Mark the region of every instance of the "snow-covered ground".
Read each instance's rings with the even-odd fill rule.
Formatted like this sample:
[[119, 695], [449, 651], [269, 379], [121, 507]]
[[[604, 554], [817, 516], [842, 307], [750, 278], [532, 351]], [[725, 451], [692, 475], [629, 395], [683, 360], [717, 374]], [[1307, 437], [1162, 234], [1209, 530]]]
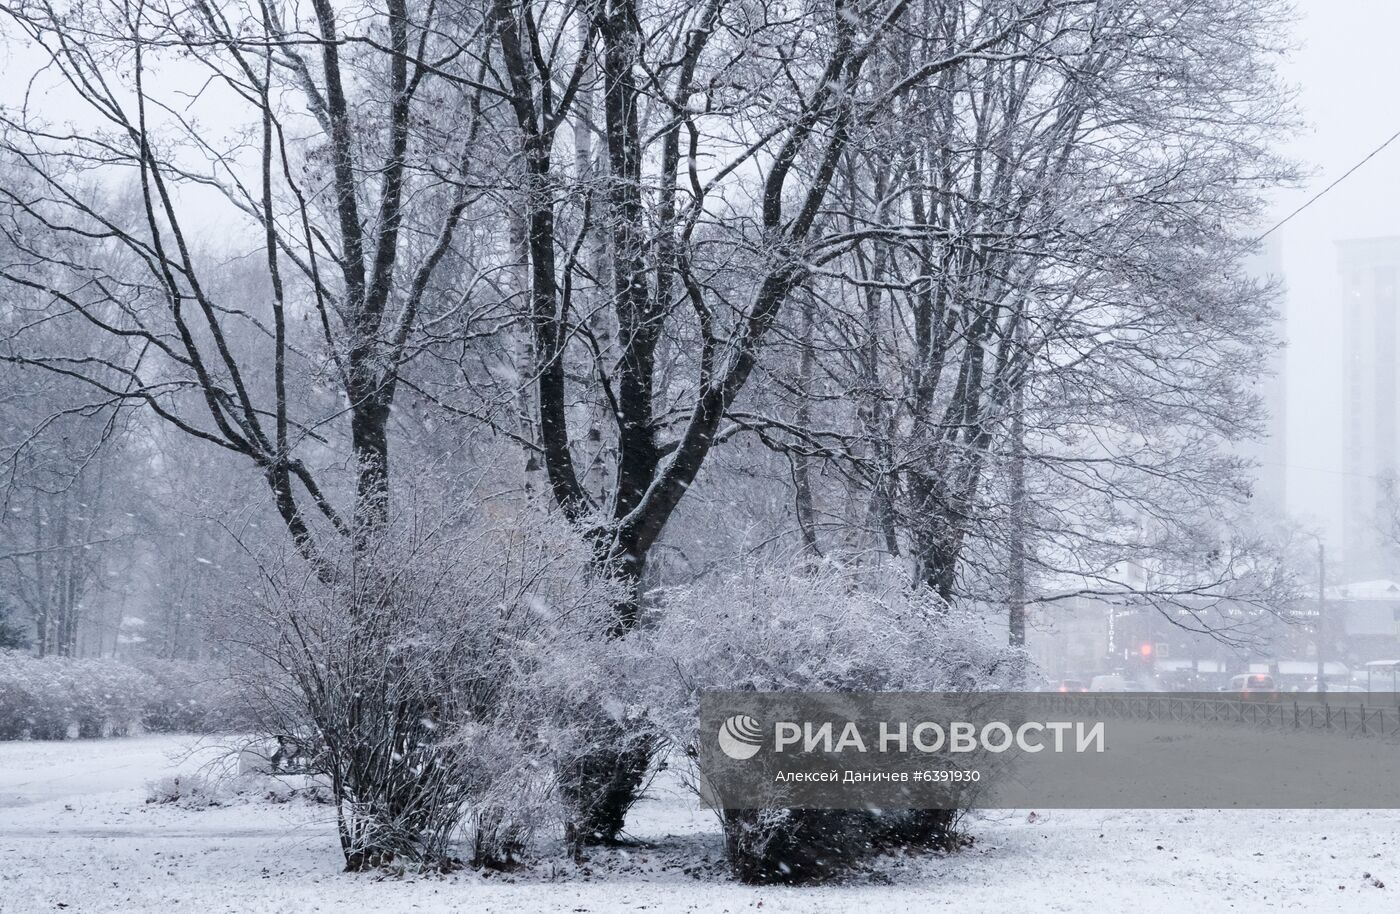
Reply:
[[147, 780], [208, 764], [217, 750], [183, 737], [138, 737], [119, 740], [0, 744], [0, 912], [196, 912], [200, 914], [361, 910], [381, 912], [684, 912], [928, 912], [1100, 911], [1185, 912], [1298, 910], [1375, 912], [1392, 908], [1400, 883], [1400, 811], [1053, 811], [985, 814], [971, 823], [975, 844], [954, 856], [890, 860], [873, 875], [819, 888], [752, 888], [727, 878], [713, 818], [678, 790], [663, 785], [633, 815], [632, 829], [651, 849], [596, 854], [584, 867], [546, 859], [523, 873], [396, 878], [342, 874], [327, 806], [246, 802], [204, 809], [144, 804]]

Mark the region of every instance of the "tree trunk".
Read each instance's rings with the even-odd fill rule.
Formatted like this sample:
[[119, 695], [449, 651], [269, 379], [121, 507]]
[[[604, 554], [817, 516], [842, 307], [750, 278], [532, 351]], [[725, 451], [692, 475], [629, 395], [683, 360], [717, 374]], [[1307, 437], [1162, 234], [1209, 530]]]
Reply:
[[[816, 530], [811, 482], [810, 457], [800, 451], [793, 456], [793, 472], [795, 492], [795, 513], [802, 540], [804, 554], [808, 562], [814, 562], [821, 554]], [[815, 300], [810, 293], [804, 295], [801, 313], [801, 350], [799, 367], [798, 390], [799, 399], [795, 416], [795, 424], [800, 428], [807, 428], [811, 421], [811, 401], [816, 358], [813, 347]]]
[[1024, 648], [1026, 641], [1026, 609], [1027, 569], [1025, 461], [1024, 446], [1024, 423], [1020, 411], [1023, 398], [1019, 390], [1014, 397], [1012, 424], [1012, 445], [1013, 451], [1010, 470], [1010, 489], [1011, 513], [1008, 579], [1008, 612], [1009, 644], [1016, 648]]

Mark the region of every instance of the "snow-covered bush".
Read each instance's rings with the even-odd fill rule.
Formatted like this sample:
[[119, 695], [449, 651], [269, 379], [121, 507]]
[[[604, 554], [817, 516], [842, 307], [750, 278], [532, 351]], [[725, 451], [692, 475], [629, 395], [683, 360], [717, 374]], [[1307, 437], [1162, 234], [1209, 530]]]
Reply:
[[76, 720], [76, 679], [71, 668], [73, 662], [59, 657], [37, 658], [22, 652], [0, 652], [0, 734], [9, 739], [29, 738], [47, 740], [67, 739]]
[[218, 781], [199, 774], [181, 774], [162, 777], [147, 784], [146, 804], [176, 805], [189, 810], [223, 805], [228, 791]]
[[[700, 697], [703, 691], [968, 691], [1011, 687], [1024, 659], [979, 615], [944, 603], [929, 591], [914, 587], [894, 569], [881, 577], [829, 567], [805, 572], [759, 567], [662, 593], [654, 622], [630, 641], [632, 701], [644, 703], [650, 720], [680, 749], [697, 746]], [[744, 881], [802, 881], [824, 877], [885, 848], [947, 841], [955, 811], [876, 813], [774, 808], [721, 811], [731, 866]]]
[[230, 683], [225, 672], [212, 664], [201, 664], [186, 661], [150, 660], [141, 663], [141, 671], [153, 685], [143, 705], [141, 722], [148, 732], [209, 732], [229, 723], [223, 720], [221, 710], [227, 702], [226, 697], [230, 691]]
[[971, 691], [1012, 688], [1022, 654], [1009, 648], [986, 617], [946, 604], [930, 591], [912, 586], [896, 569], [878, 578], [865, 568], [858, 575], [834, 566], [798, 574], [788, 569], [758, 567], [658, 593], [659, 610], [629, 646], [626, 656], [633, 662], [630, 678], [645, 696], [651, 716], [677, 745], [688, 745], [697, 741], [700, 694], [705, 691]]
[[487, 517], [443, 517], [433, 509], [418, 509], [394, 519], [369, 540], [313, 562], [294, 559], [281, 563], [246, 604], [250, 609], [232, 639], [248, 646], [258, 661], [239, 667], [245, 693], [261, 698], [261, 730], [306, 744], [310, 767], [333, 785], [347, 867], [358, 870], [395, 860], [435, 866], [450, 862], [462, 841], [476, 864], [505, 864], [526, 847], [539, 823], [559, 818], [556, 773], [558, 754], [577, 751], [588, 733], [571, 722], [572, 710], [598, 677], [589, 672], [605, 651], [611, 607], [621, 594], [614, 582], [593, 572], [591, 547], [562, 521], [527, 507]]
[[215, 675], [210, 668], [154, 661], [144, 670], [116, 660], [78, 660], [54, 656], [39, 658], [22, 652], [0, 651], [0, 739], [66, 739], [75, 732], [81, 738], [127, 735], [139, 723], [149, 730], [205, 731], [217, 690], [211, 685]]
[[201, 809], [220, 806], [256, 803], [285, 804], [297, 801], [316, 803], [328, 802], [329, 798], [323, 786], [313, 783], [300, 787], [286, 779], [260, 773], [232, 775], [214, 770], [165, 776], [147, 783], [145, 803], [156, 805], [174, 805], [187, 809]]
[[0, 740], [22, 739], [29, 730], [29, 718], [34, 702], [32, 691], [34, 683], [31, 676], [32, 658], [17, 651], [0, 651]]
[[281, 777], [259, 772], [248, 772], [233, 777], [221, 785], [227, 798], [241, 802], [261, 802], [281, 805], [298, 801], [315, 804], [329, 804], [332, 800], [330, 791], [322, 784], [310, 779]]
[[145, 707], [157, 694], [157, 683], [141, 671], [128, 665], [106, 660], [79, 660], [67, 665], [67, 674], [71, 683], [72, 715], [77, 725], [79, 738], [97, 738], [105, 735], [124, 736], [140, 721]]

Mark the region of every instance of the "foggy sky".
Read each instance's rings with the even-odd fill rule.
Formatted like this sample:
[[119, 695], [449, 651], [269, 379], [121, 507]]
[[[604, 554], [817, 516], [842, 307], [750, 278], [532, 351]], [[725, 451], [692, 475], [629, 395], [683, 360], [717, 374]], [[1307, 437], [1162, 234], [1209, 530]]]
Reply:
[[[1288, 348], [1287, 489], [1290, 512], [1327, 526], [1329, 545], [1340, 547], [1342, 477], [1342, 350], [1341, 297], [1335, 241], [1342, 239], [1400, 234], [1400, 143], [1399, 139], [1361, 169], [1279, 230], [1288, 294], [1286, 311]], [[1294, 33], [1300, 46], [1282, 72], [1300, 91], [1298, 103], [1309, 125], [1288, 147], [1294, 156], [1315, 170], [1304, 190], [1277, 193], [1273, 223], [1337, 177], [1400, 128], [1400, 55], [1395, 51], [1400, 30], [1400, 5], [1386, 0], [1296, 0], [1300, 18]]]

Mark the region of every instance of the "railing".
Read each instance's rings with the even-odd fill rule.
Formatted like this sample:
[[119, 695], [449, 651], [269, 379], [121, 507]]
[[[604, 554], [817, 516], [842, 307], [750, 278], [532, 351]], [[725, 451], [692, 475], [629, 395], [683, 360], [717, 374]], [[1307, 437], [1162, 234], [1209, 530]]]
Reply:
[[1042, 697], [1050, 709], [1088, 716], [1145, 720], [1241, 724], [1263, 728], [1317, 729], [1357, 736], [1400, 737], [1400, 693], [1339, 694], [1335, 699], [1311, 694], [1306, 697], [1285, 694], [1253, 693], [1231, 696], [1152, 694], [1081, 693], [1077, 694], [1047, 694]]

